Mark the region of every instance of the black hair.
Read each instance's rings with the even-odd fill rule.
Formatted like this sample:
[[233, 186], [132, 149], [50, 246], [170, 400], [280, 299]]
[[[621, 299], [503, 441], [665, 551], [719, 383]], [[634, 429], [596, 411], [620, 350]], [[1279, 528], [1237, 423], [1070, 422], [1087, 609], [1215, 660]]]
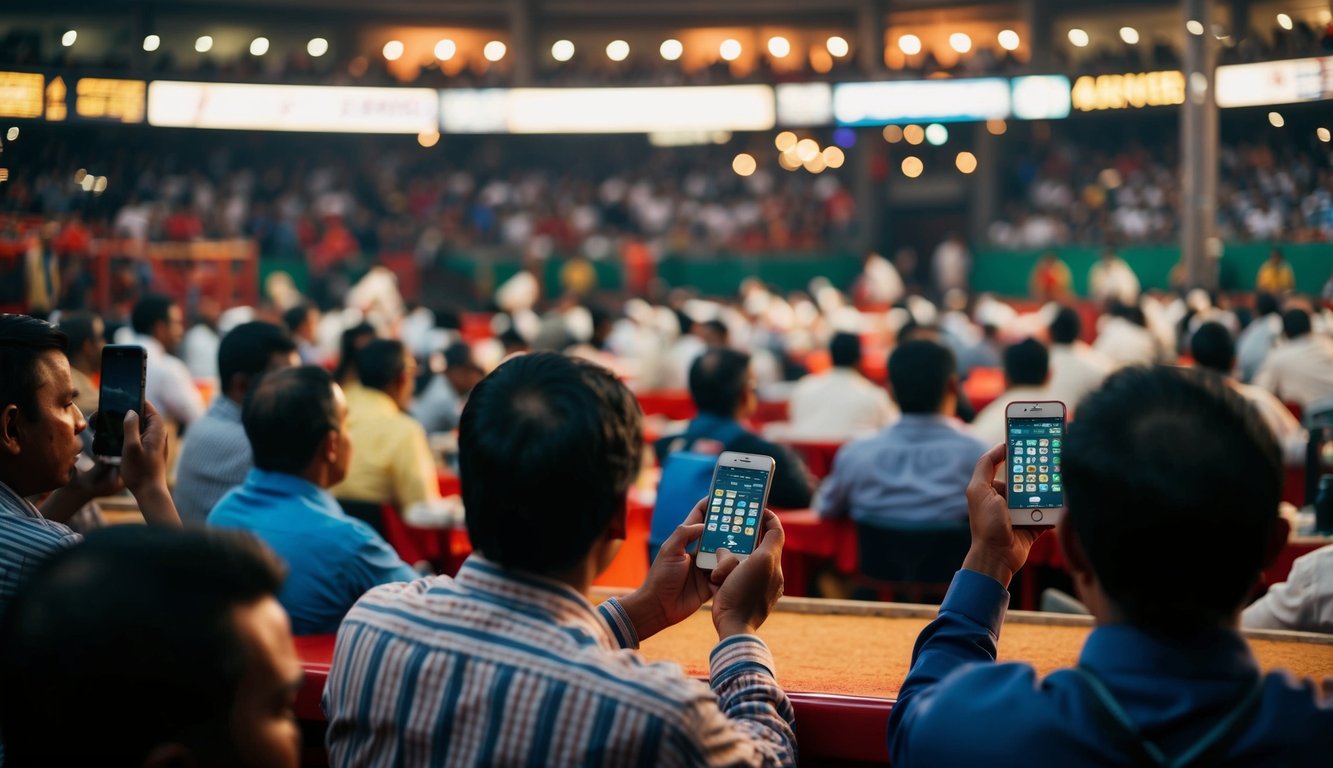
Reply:
[[698, 411], [733, 418], [744, 401], [748, 390], [749, 355], [724, 347], [709, 348], [695, 360], [690, 369], [688, 383], [691, 396]]
[[1201, 324], [1190, 338], [1190, 353], [1197, 365], [1225, 374], [1230, 374], [1234, 365], [1235, 357], [1235, 346], [1230, 331], [1220, 323], [1212, 321]]
[[139, 299], [132, 310], [131, 319], [131, 325], [135, 333], [145, 336], [151, 335], [155, 326], [160, 322], [169, 322], [171, 307], [176, 305], [176, 301], [169, 296], [158, 294], [148, 294]]
[[904, 414], [933, 414], [938, 412], [949, 390], [949, 383], [956, 371], [956, 361], [953, 352], [947, 347], [934, 340], [926, 338], [913, 338], [898, 344], [888, 358], [888, 373], [894, 399]]
[[834, 333], [829, 345], [831, 360], [834, 367], [855, 368], [859, 366], [862, 358], [861, 340], [858, 335], [844, 332]]
[[289, 333], [293, 334], [306, 322], [314, 308], [310, 305], [306, 304], [301, 304], [290, 308], [283, 312], [282, 317], [283, 324]]
[[1049, 328], [1049, 332], [1052, 343], [1059, 344], [1071, 344], [1078, 340], [1082, 331], [1082, 324], [1081, 319], [1077, 311], [1070, 307], [1061, 307], [1051, 322]]
[[541, 351], [516, 357], [500, 366], [473, 390], [462, 413], [459, 436], [459, 465], [468, 532], [474, 547], [489, 559], [511, 569], [547, 574], [567, 569], [584, 558], [616, 514], [624, 514], [627, 492], [638, 472], [643, 447], [641, 413], [636, 399], [612, 373], [587, 361]]
[[339, 381], [343, 381], [347, 378], [349, 373], [357, 373], [356, 362], [356, 357], [358, 350], [375, 337], [377, 333], [374, 327], [368, 323], [363, 322], [344, 330], [340, 338], [340, 350], [339, 361], [333, 376]]
[[1283, 335], [1289, 339], [1297, 339], [1310, 333], [1312, 329], [1312, 322], [1309, 312], [1302, 308], [1292, 308], [1282, 312]]
[[1277, 298], [1271, 294], [1266, 292], [1259, 292], [1255, 298], [1255, 313], [1256, 317], [1260, 317], [1278, 312], [1280, 308]]
[[250, 376], [252, 386], [253, 380], [268, 369], [274, 355], [296, 352], [296, 344], [281, 327], [268, 322], [256, 321], [239, 325], [224, 335], [219, 343], [218, 366], [222, 392], [230, 391], [233, 377], [240, 375]]
[[1049, 372], [1049, 353], [1044, 345], [1032, 338], [1029, 338], [1006, 347], [1003, 354], [1003, 362], [1005, 377], [1010, 386], [1018, 385], [1039, 386], [1046, 382]]
[[1136, 367], [1117, 372], [1081, 402], [1077, 419], [1069, 423], [1063, 455], [1068, 516], [1103, 590], [1132, 623], [1164, 631], [1187, 631], [1212, 625], [1234, 615], [1257, 581], [1276, 520], [1282, 481], [1282, 455], [1275, 438], [1254, 409], [1220, 377], [1212, 373], [1168, 367]]
[[[155, 747], [171, 741], [224, 759], [230, 747], [230, 709], [250, 658], [245, 639], [237, 633], [232, 611], [277, 593], [283, 572], [275, 557], [250, 535], [240, 532], [115, 526], [92, 532], [82, 544], [62, 550], [43, 563], [19, 589], [0, 624], [0, 726], [7, 766], [70, 765], [140, 766]], [[94, 716], [79, 717], [77, 738], [70, 734], [70, 706], [78, 702], [104, 702]]]
[[83, 310], [62, 313], [57, 327], [60, 331], [64, 332], [67, 338], [67, 354], [79, 353], [86, 344], [97, 336], [97, 323], [100, 318], [95, 313]]
[[729, 330], [727, 325], [720, 320], [713, 319], [704, 322], [702, 326], [715, 337], [718, 343], [725, 344], [729, 341]]
[[406, 348], [402, 341], [389, 339], [374, 339], [356, 352], [356, 366], [361, 384], [368, 388], [384, 391], [402, 374], [406, 366], [405, 354]]
[[255, 467], [262, 470], [298, 475], [308, 467], [328, 434], [340, 430], [333, 387], [335, 382], [330, 374], [317, 366], [302, 366], [275, 371], [264, 375], [248, 394], [242, 410], [242, 423], [253, 452]]
[[11, 314], [0, 314], [0, 410], [14, 403], [25, 417], [33, 420], [38, 416], [37, 392], [42, 383], [38, 377], [38, 361], [44, 352], [53, 350], [65, 353], [68, 347], [66, 334], [45, 321], [25, 315]]

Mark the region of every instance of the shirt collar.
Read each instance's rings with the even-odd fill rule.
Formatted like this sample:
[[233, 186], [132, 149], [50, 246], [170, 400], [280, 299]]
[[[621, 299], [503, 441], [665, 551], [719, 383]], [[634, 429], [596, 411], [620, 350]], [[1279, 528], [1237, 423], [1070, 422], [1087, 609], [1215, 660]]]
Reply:
[[464, 562], [455, 578], [456, 582], [494, 601], [503, 603], [514, 610], [558, 625], [581, 643], [594, 643], [609, 651], [619, 647], [612, 641], [607, 625], [598, 616], [595, 609], [584, 596], [566, 584], [543, 576], [507, 569], [474, 552]]
[[401, 410], [396, 402], [387, 393], [359, 384], [349, 388], [345, 393], [351, 403], [356, 403], [356, 408], [349, 404], [349, 411], [355, 413], [359, 407], [363, 411], [369, 408], [378, 412], [391, 413], [399, 413]]
[[1159, 676], [1162, 670], [1171, 670], [1172, 674], [1190, 678], [1253, 678], [1259, 674], [1259, 667], [1248, 644], [1237, 629], [1212, 626], [1180, 637], [1153, 633], [1128, 623], [1101, 625], [1090, 634], [1080, 655], [1079, 664], [1101, 676], [1132, 675]]
[[209, 413], [214, 416], [223, 421], [239, 424], [241, 423], [241, 406], [225, 395], [219, 393], [213, 400], [209, 408]]
[[313, 506], [320, 506], [333, 510], [341, 510], [335, 499], [328, 491], [301, 477], [290, 474], [253, 468], [247, 474], [245, 485], [257, 491], [301, 498], [313, 502]]
[[5, 513], [36, 519], [41, 517], [40, 513], [32, 503], [19, 495], [4, 483], [0, 481], [0, 514]]

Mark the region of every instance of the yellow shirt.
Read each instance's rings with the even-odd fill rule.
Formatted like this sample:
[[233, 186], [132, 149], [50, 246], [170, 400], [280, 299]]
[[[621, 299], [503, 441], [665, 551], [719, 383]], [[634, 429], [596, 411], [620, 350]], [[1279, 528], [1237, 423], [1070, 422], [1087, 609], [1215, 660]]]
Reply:
[[345, 390], [348, 407], [348, 432], [353, 446], [351, 463], [346, 479], [330, 489], [335, 498], [393, 505], [401, 512], [418, 503], [437, 501], [440, 497], [436, 470], [423, 427], [405, 412], [384, 392], [353, 384]]
[[1261, 266], [1256, 279], [1256, 290], [1276, 295], [1294, 290], [1294, 275], [1289, 263], [1283, 262], [1276, 266], [1271, 261], [1267, 261]]

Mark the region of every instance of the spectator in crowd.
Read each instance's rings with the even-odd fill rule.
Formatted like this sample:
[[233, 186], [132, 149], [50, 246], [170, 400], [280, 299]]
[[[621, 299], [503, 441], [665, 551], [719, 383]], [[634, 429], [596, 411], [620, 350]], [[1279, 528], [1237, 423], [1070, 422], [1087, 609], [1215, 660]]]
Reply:
[[745, 428], [741, 423], [754, 412], [757, 405], [754, 376], [750, 370], [750, 358], [744, 354], [727, 348], [711, 348], [702, 354], [690, 369], [689, 390], [698, 413], [683, 433], [664, 437], [656, 441], [655, 450], [659, 465], [664, 464], [667, 456], [677, 451], [707, 454], [719, 454], [726, 451], [767, 455], [776, 460], [770, 488], [769, 503], [777, 508], [803, 508], [809, 506], [814, 484], [813, 479], [801, 460], [790, 449], [767, 441]]
[[346, 390], [359, 382], [357, 367], [357, 358], [358, 352], [377, 337], [375, 327], [366, 322], [361, 322], [343, 331], [340, 338], [338, 363], [334, 372], [335, 380]]
[[687, 388], [692, 365], [710, 347], [704, 337], [707, 332], [705, 325], [692, 319], [684, 312], [677, 309], [675, 313], [679, 323], [680, 334], [666, 351], [662, 387], [669, 390], [681, 390]]
[[1100, 386], [1112, 368], [1110, 361], [1081, 340], [1082, 326], [1081, 318], [1076, 310], [1070, 307], [1061, 307], [1052, 320], [1048, 330], [1050, 338], [1049, 357], [1050, 378], [1049, 391], [1051, 398], [1065, 403], [1068, 408], [1073, 409], [1084, 395]]
[[70, 367], [71, 380], [79, 395], [75, 403], [85, 416], [96, 412], [99, 399], [99, 387], [93, 383], [93, 377], [100, 377], [101, 350], [105, 345], [105, 327], [101, 317], [89, 311], [80, 310], [61, 314], [57, 328], [67, 336], [66, 357]]
[[131, 323], [134, 334], [133, 343], [143, 346], [147, 353], [147, 366], [145, 396], [148, 401], [162, 404], [162, 414], [182, 429], [200, 418], [205, 410], [204, 402], [185, 363], [172, 354], [181, 343], [185, 329], [182, 310], [174, 300], [164, 295], [150, 294], [140, 299], [132, 310]]
[[348, 409], [344, 393], [328, 373], [318, 367], [306, 366], [273, 372], [259, 381], [245, 402], [242, 421], [255, 461], [241, 485], [222, 497], [206, 520], [211, 527], [242, 529], [255, 535], [272, 549], [288, 567], [288, 577], [278, 595], [297, 635], [333, 633], [352, 604], [371, 587], [397, 581], [410, 581], [418, 576], [368, 524], [346, 515], [328, 489], [343, 479], [356, 452], [348, 428]]
[[1296, 403], [1304, 407], [1317, 400], [1333, 396], [1333, 340], [1326, 335], [1313, 333], [1311, 315], [1304, 307], [1291, 307], [1282, 313], [1283, 341], [1270, 352], [1254, 377], [1254, 384], [1274, 394], [1281, 400]]
[[1072, 275], [1068, 267], [1055, 251], [1046, 251], [1042, 253], [1032, 271], [1029, 280], [1029, 294], [1034, 300], [1060, 302], [1068, 300], [1072, 295]]
[[[264, 548], [248, 536], [197, 531], [135, 530], [134, 526], [118, 526], [91, 534], [85, 544], [63, 551], [43, 563], [20, 589], [0, 629], [0, 723], [8, 765], [190, 766], [240, 766], [294, 768], [300, 764], [300, 733], [291, 708], [304, 677], [284, 612], [273, 596], [282, 581], [280, 567]], [[79, 703], [104, 702], [95, 713], [77, 713]]]
[[[336, 498], [346, 501], [393, 506], [407, 522], [431, 527], [440, 527], [446, 511], [441, 508], [437, 472], [424, 428], [406, 412], [414, 386], [416, 362], [403, 343], [397, 340], [375, 339], [356, 352], [356, 367], [361, 383], [346, 390], [348, 417], [347, 433], [357, 447], [345, 477], [331, 489]], [[382, 524], [372, 516], [369, 522], [379, 530]]]
[[1006, 407], [1012, 401], [1049, 401], [1055, 399], [1049, 386], [1050, 378], [1049, 353], [1045, 346], [1034, 339], [1029, 338], [1009, 346], [1004, 353], [1005, 391], [980, 411], [969, 426], [969, 433], [987, 447], [1005, 441], [1006, 425]]
[[966, 433], [954, 416], [958, 387], [953, 354], [948, 348], [933, 340], [915, 339], [901, 343], [888, 358], [891, 393], [903, 415], [897, 422], [879, 434], [847, 444], [839, 451], [831, 473], [821, 484], [814, 506], [821, 517], [850, 517], [856, 522], [885, 528], [960, 525], [966, 520], [966, 505], [962, 495], [972, 466], [988, 447]]
[[1277, 299], [1272, 294], [1260, 292], [1255, 296], [1255, 318], [1240, 333], [1236, 341], [1236, 349], [1240, 380], [1247, 383], [1251, 382], [1267, 355], [1282, 334], [1282, 317]]
[[296, 343], [299, 356], [302, 364], [319, 365], [324, 362], [324, 354], [319, 350], [318, 331], [320, 320], [320, 312], [315, 306], [308, 304], [301, 304], [285, 310], [282, 319], [288, 333]]
[[[90, 472], [77, 472], [74, 465], [83, 447], [79, 436], [88, 426], [74, 402], [76, 396], [65, 355], [66, 336], [49, 324], [23, 315], [0, 315], [0, 575], [0, 613], [8, 603], [18, 585], [42, 559], [82, 538], [63, 523], [90, 501], [127, 487], [136, 498], [146, 521], [153, 525], [180, 525], [166, 485], [166, 429], [152, 404], [145, 403], [144, 414], [126, 413], [122, 462], [119, 467], [100, 463]], [[40, 510], [26, 499], [48, 493]]]
[[1099, 321], [1098, 334], [1092, 349], [1109, 361], [1114, 368], [1137, 365], [1150, 365], [1159, 361], [1162, 356], [1159, 343], [1147, 326], [1147, 320], [1142, 309], [1136, 305], [1128, 305], [1112, 302]]
[[[1333, 749], [1333, 703], [1320, 701], [1316, 685], [1278, 672], [1263, 674], [1237, 624], [1240, 609], [1262, 572], [1286, 541], [1289, 526], [1277, 513], [1283, 472], [1277, 444], [1242, 398], [1216, 377], [1171, 368], [1137, 368], [1118, 373], [1085, 399], [1067, 433], [1064, 456], [1067, 511], [1056, 530], [1078, 594], [1095, 619], [1077, 667], [1040, 675], [1026, 663], [994, 663], [1009, 593], [1006, 588], [1042, 529], [1012, 527], [1002, 485], [992, 482], [1005, 450], [998, 445], [979, 460], [967, 493], [973, 544], [936, 618], [918, 637], [911, 666], [889, 720], [889, 749], [892, 765], [976, 765], [1033, 761], [1032, 745], [1039, 745], [1038, 765], [1163, 764], [1176, 761], [1223, 765], [1321, 765]], [[1190, 546], [1204, 529], [1209, 532], [1207, 546]], [[970, 723], [968, 738], [959, 738], [959, 723]]]
[[218, 352], [221, 337], [219, 326], [222, 313], [222, 308], [218, 301], [209, 296], [200, 296], [193, 315], [193, 322], [183, 336], [180, 343], [180, 355], [194, 379], [215, 383], [219, 381]]
[[1255, 287], [1256, 292], [1271, 294], [1277, 296], [1291, 292], [1295, 287], [1295, 278], [1290, 263], [1286, 261], [1283, 252], [1275, 247], [1270, 250], [1269, 259], [1262, 264], [1256, 276]]
[[1235, 350], [1231, 335], [1226, 327], [1216, 322], [1207, 322], [1195, 330], [1190, 340], [1190, 351], [1196, 367], [1216, 372], [1257, 411], [1281, 447], [1287, 464], [1300, 467], [1304, 463], [1308, 435], [1288, 408], [1271, 393], [1257, 386], [1244, 384], [1232, 378], [1235, 367]]
[[1114, 302], [1126, 305], [1137, 305], [1140, 292], [1140, 283], [1132, 268], [1121, 258], [1113, 248], [1105, 248], [1099, 261], [1092, 267], [1089, 277], [1089, 296], [1100, 305], [1106, 305]]
[[972, 257], [961, 237], [955, 233], [949, 233], [946, 237], [935, 249], [931, 258], [931, 267], [935, 290], [938, 297], [943, 297], [951, 290], [967, 291]]
[[1242, 612], [1241, 623], [1245, 628], [1287, 630], [1333, 634], [1333, 545], [1328, 545], [1299, 557], [1294, 561], [1285, 581], [1269, 587], [1266, 593]]
[[[552, 764], [581, 765], [604, 761], [620, 764], [792, 765], [796, 756], [790, 703], [774, 679], [768, 647], [754, 634], [780, 594], [782, 529], [775, 514], [765, 511], [761, 543], [743, 563], [726, 554], [712, 573], [695, 568], [688, 546], [703, 533], [701, 506], [670, 536], [640, 589], [595, 607], [585, 598], [591, 581], [611, 562], [624, 536], [627, 493], [639, 471], [642, 440], [640, 411], [631, 393], [611, 373], [588, 362], [551, 353], [511, 358], [475, 388], [460, 425], [461, 468], [469, 535], [475, 550], [456, 575], [376, 588], [359, 600], [340, 628], [325, 701], [331, 762], [335, 766], [423, 759], [450, 765]], [[689, 680], [675, 664], [646, 664], [635, 651], [641, 641], [693, 614], [710, 596], [719, 642], [712, 653], [709, 683]]]
[[464, 342], [455, 342], [446, 348], [443, 355], [444, 365], [443, 371], [433, 373], [424, 389], [413, 401], [410, 410], [412, 416], [420, 422], [428, 434], [448, 432], [456, 428], [468, 395], [485, 374], [482, 368], [475, 360], [470, 346]]
[[859, 371], [862, 355], [861, 341], [858, 335], [850, 333], [836, 333], [830, 341], [829, 348], [833, 368], [803, 377], [793, 388], [789, 400], [790, 423], [787, 428], [790, 436], [805, 439], [846, 440], [874, 433], [896, 420], [898, 413], [885, 390], [867, 380]]
[[203, 416], [191, 428], [185, 437], [180, 452], [173, 498], [184, 524], [201, 526], [218, 500], [231, 489], [241, 484], [253, 465], [251, 447], [242, 424], [242, 406], [249, 391], [266, 372], [299, 365], [295, 344], [278, 325], [257, 321], [239, 325], [224, 336], [219, 345], [217, 367], [220, 373], [221, 389]]

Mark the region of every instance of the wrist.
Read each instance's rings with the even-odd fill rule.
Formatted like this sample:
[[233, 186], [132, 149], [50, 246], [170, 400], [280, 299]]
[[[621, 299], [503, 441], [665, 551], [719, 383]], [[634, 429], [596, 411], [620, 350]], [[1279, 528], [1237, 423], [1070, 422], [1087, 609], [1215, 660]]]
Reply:
[[148, 524], [165, 524], [180, 525], [180, 520], [169, 491], [167, 489], [164, 482], [148, 482], [130, 490], [138, 504], [141, 513]]
[[723, 617], [714, 623], [720, 641], [736, 635], [753, 635], [757, 633], [758, 626], [737, 618]]
[[969, 551], [962, 564], [963, 569], [973, 571], [989, 577], [1000, 583], [1000, 585], [1007, 589], [1014, 575], [1015, 570], [1009, 566], [1007, 559], [1003, 554], [990, 552], [982, 548], [973, 547]]
[[642, 590], [636, 590], [618, 599], [620, 605], [629, 619], [640, 641], [645, 640], [665, 628], [666, 624], [660, 605], [648, 595], [644, 594]]

